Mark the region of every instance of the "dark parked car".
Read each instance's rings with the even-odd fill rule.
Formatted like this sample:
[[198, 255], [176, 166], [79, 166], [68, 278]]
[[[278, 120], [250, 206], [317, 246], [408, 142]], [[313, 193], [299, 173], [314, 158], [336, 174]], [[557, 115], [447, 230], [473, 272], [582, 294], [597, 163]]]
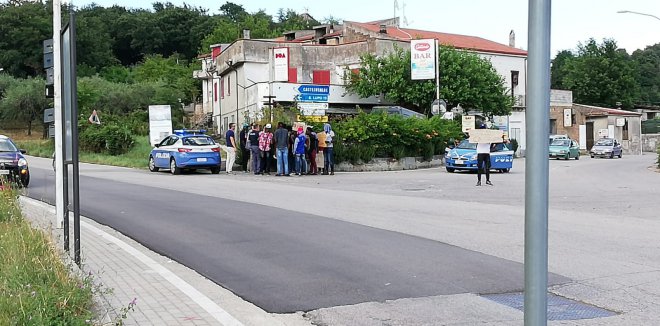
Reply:
[[613, 158], [616, 156], [620, 158], [622, 157], [622, 147], [620, 143], [616, 139], [608, 138], [602, 138], [597, 140], [592, 148], [591, 147], [590, 154], [591, 158], [598, 157], [604, 157]]
[[23, 155], [26, 151], [18, 149], [14, 142], [8, 137], [0, 134], [0, 177], [11, 182], [14, 182], [24, 187], [28, 186], [30, 179], [30, 175], [27, 161]]

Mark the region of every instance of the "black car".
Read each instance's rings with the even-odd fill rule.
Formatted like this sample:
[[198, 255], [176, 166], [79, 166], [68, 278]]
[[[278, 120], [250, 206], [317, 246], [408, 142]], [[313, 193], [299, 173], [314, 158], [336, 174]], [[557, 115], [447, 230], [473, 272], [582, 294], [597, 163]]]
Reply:
[[24, 187], [27, 187], [30, 181], [30, 175], [27, 161], [23, 155], [26, 152], [23, 150], [19, 150], [13, 141], [9, 138], [3, 135], [0, 135], [0, 177], [5, 180], [16, 183]]

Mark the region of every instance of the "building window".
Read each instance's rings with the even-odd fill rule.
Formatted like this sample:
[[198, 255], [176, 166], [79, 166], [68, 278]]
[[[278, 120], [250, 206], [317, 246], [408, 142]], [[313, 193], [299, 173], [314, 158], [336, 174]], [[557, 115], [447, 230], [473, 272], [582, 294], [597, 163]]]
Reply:
[[[221, 93], [221, 98], [224, 99], [225, 88], [224, 87], [224, 78], [221, 78], [220, 81], [221, 81], [220, 85]], [[217, 91], [217, 86], [216, 88], [216, 93]]]
[[291, 83], [296, 83], [298, 82], [297, 75], [297, 68], [293, 67], [288, 69], [288, 82]]
[[519, 128], [511, 128], [510, 132], [509, 139], [516, 139], [520, 144], [521, 140], [521, 129]]
[[628, 121], [626, 118], [625, 120], [622, 131], [622, 140], [629, 140], [629, 134]]
[[576, 114], [572, 114], [571, 119], [572, 125], [576, 125], [577, 124], [576, 119]]
[[235, 116], [233, 115], [231, 115], [231, 119], [230, 122], [235, 123]]
[[330, 71], [328, 70], [314, 70], [313, 73], [313, 84], [324, 85], [329, 85], [330, 83]]
[[223, 119], [222, 131], [227, 130], [228, 130], [228, 119], [229, 118], [225, 117]]
[[227, 96], [231, 96], [231, 75], [228, 75], [227, 78]]
[[214, 101], [217, 102], [218, 100], [218, 85], [216, 81], [214, 84]]

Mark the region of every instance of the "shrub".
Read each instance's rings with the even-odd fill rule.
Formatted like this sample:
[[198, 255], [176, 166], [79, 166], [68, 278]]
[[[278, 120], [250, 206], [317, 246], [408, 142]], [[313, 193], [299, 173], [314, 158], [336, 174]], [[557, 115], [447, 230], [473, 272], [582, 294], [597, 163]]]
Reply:
[[99, 126], [95, 125], [91, 125], [83, 129], [79, 135], [80, 147], [83, 150], [96, 153], [107, 153], [111, 155], [117, 155], [125, 153], [134, 145], [135, 139], [128, 127], [117, 125], [103, 125]]
[[451, 120], [445, 120], [435, 117], [429, 119], [407, 118], [396, 115], [388, 115], [384, 113], [375, 113], [371, 114], [361, 113], [356, 116], [343, 121], [335, 122], [332, 127], [336, 134], [337, 143], [335, 144], [336, 162], [349, 161], [354, 163], [360, 160], [367, 163], [377, 155], [381, 157], [399, 159], [404, 156], [421, 156], [426, 160], [430, 160], [434, 154], [441, 154], [450, 138], [461, 138], [462, 134], [459, 124]]

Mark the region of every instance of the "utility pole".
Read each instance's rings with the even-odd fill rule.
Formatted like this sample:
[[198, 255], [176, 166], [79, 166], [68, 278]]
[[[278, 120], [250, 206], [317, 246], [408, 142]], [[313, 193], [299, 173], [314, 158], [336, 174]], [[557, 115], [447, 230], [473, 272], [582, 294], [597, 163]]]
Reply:
[[524, 263], [525, 277], [524, 300], [524, 326], [547, 326], [547, 290], [548, 256], [548, 204], [549, 182], [548, 144], [550, 89], [550, 72], [551, 0], [529, 0], [528, 35], [529, 97], [526, 122], [526, 138], [527, 144], [525, 186], [525, 236]]

